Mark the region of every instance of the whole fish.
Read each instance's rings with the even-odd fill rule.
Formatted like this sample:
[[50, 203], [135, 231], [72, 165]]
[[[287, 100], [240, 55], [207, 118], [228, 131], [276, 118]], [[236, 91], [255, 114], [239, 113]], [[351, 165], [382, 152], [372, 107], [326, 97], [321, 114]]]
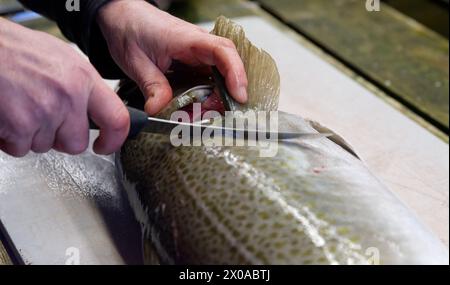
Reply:
[[[142, 226], [145, 263], [158, 264], [448, 264], [448, 251], [434, 235], [419, 223], [415, 216], [369, 171], [342, 138], [336, 136], [311, 140], [280, 141], [276, 157], [260, 157], [258, 147], [227, 147], [223, 146], [173, 147], [165, 136], [141, 133], [136, 139], [128, 141], [116, 157], [118, 170], [137, 218]], [[280, 79], [275, 62], [266, 52], [254, 46], [246, 39], [243, 28], [220, 16], [212, 33], [231, 39], [235, 44], [246, 68], [249, 84], [249, 101], [246, 105], [232, 104], [231, 110], [277, 110], [280, 87]], [[326, 128], [297, 116], [279, 112], [279, 126], [289, 126], [301, 132], [330, 132]], [[167, 118], [171, 112], [195, 101], [176, 98], [160, 115]], [[136, 87], [122, 88], [122, 93], [140, 93]], [[188, 102], [181, 107], [180, 102]]]

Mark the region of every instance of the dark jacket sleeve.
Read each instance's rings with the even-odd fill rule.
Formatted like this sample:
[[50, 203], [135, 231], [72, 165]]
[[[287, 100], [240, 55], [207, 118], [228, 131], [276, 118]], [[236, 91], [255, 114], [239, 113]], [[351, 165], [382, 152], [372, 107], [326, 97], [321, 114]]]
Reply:
[[80, 0], [80, 7], [79, 11], [69, 11], [66, 8], [66, 0], [19, 0], [26, 7], [56, 22], [64, 35], [71, 41], [77, 44], [82, 51], [87, 54], [91, 62], [104, 78], [113, 79], [125, 78], [125, 75], [115, 63], [111, 57], [108, 50], [107, 45], [96, 21], [97, 14], [100, 8], [111, 0]]

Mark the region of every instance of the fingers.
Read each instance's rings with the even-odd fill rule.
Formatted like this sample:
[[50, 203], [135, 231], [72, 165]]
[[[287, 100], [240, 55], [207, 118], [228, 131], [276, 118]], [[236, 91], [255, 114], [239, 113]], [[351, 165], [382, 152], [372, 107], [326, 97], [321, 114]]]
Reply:
[[[5, 152], [15, 157], [23, 157], [31, 150], [37, 153], [45, 153], [52, 148], [62, 152], [74, 155], [82, 153], [87, 149], [89, 142], [89, 134], [88, 113], [100, 130], [100, 135], [95, 142], [93, 150], [99, 154], [109, 154], [119, 149], [129, 134], [130, 120], [128, 112], [121, 100], [102, 80], [97, 74], [96, 81], [91, 89], [86, 92], [91, 93], [84, 95], [86, 100], [75, 99], [68, 108], [61, 105], [52, 112], [29, 112], [22, 110], [12, 112], [18, 116], [9, 116], [8, 128], [4, 127], [0, 141], [0, 150]], [[33, 113], [46, 115], [32, 116]], [[30, 105], [36, 108], [40, 106]], [[83, 95], [79, 94], [80, 99]]]
[[1, 140], [0, 138], [0, 150], [14, 157], [21, 157], [25, 156], [30, 150], [32, 141], [30, 136], [26, 138], [22, 138], [17, 140], [15, 140], [12, 142], [5, 140]]
[[145, 53], [138, 49], [128, 64], [132, 67], [131, 70], [130, 75], [140, 88], [146, 99], [145, 110], [149, 114], [153, 115], [157, 113], [169, 103], [172, 98], [172, 90], [166, 77], [160, 70], [149, 58]]
[[[94, 87], [90, 96], [88, 104], [88, 112], [91, 119], [100, 129], [100, 134], [94, 144], [94, 151], [99, 154], [110, 154], [118, 150], [122, 145], [128, 136], [130, 125], [130, 119], [129, 114], [125, 106], [117, 95], [105, 84], [100, 80]], [[85, 125], [89, 124], [86, 120]]]
[[52, 149], [55, 142], [55, 130], [48, 124], [43, 126], [38, 130], [33, 139], [31, 147], [31, 150], [36, 153], [45, 153]]
[[0, 150], [14, 157], [23, 157], [30, 151], [33, 137], [37, 129], [38, 125], [25, 116], [17, 116], [17, 114], [12, 114], [9, 119], [13, 118], [14, 119], [5, 125], [14, 126], [16, 128], [7, 127], [3, 126], [3, 130], [8, 129], [10, 131], [2, 131], [2, 137], [0, 137]]
[[82, 116], [71, 118], [69, 116], [56, 132], [50, 128], [44, 127], [37, 131], [35, 135], [23, 136], [10, 141], [4, 139], [0, 139], [0, 149], [12, 156], [17, 157], [24, 157], [30, 150], [36, 153], [44, 153], [53, 148], [59, 151], [74, 155], [84, 152], [88, 146], [89, 136], [87, 124], [87, 120], [82, 118]]
[[204, 64], [216, 66], [225, 78], [226, 84], [229, 91], [235, 100], [241, 103], [245, 103], [247, 99], [247, 87], [248, 83], [244, 65], [239, 55], [233, 42], [230, 40], [212, 35], [206, 34], [200, 34], [202, 35], [193, 41], [191, 51], [192, 49], [193, 54], [198, 60]]
[[[56, 137], [54, 143], [53, 148], [59, 151], [73, 155], [81, 154], [87, 149], [89, 142], [89, 133], [87, 120], [86, 115], [76, 116], [69, 114], [61, 125], [58, 129], [56, 133]], [[43, 139], [44, 143], [46, 143], [44, 137]], [[42, 147], [45, 148], [44, 144]]]
[[53, 148], [62, 152], [74, 155], [82, 153], [87, 149], [89, 142], [89, 133], [87, 109], [91, 118], [97, 125], [100, 129], [100, 135], [94, 143], [94, 151], [99, 154], [109, 154], [114, 152], [120, 148], [128, 135], [130, 124], [128, 112], [124, 105], [115, 93], [100, 80], [92, 90], [88, 105], [84, 104], [80, 104], [66, 114], [64, 120], [57, 129], [53, 126], [51, 121], [40, 124], [40, 128], [36, 131], [25, 131], [24, 128], [16, 128], [20, 131], [9, 139], [6, 138], [0, 139], [0, 150], [1, 150], [15, 157], [23, 157], [31, 150], [37, 153], [44, 153]]

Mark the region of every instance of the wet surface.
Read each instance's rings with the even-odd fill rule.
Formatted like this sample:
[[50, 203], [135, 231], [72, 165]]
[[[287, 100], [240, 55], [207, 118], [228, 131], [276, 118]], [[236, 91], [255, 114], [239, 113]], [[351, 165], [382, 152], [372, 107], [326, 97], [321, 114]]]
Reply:
[[20, 159], [10, 157], [0, 152], [0, 218], [20, 254], [22, 259], [34, 264], [64, 264], [68, 258], [66, 250], [70, 248], [78, 248], [80, 253], [80, 263], [85, 264], [141, 264], [141, 245], [140, 230], [129, 206], [128, 200], [116, 176], [113, 156], [98, 156], [90, 151], [78, 156], [70, 156], [52, 151], [44, 155], [30, 154]]

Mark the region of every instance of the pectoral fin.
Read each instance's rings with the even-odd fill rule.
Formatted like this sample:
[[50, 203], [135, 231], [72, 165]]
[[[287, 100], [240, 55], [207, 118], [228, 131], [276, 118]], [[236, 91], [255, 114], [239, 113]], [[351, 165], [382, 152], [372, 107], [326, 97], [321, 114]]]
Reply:
[[254, 46], [246, 37], [243, 28], [225, 17], [221, 16], [216, 20], [216, 24], [212, 34], [227, 38], [233, 41], [242, 60], [247, 74], [248, 84], [248, 102], [244, 105], [239, 104], [232, 99], [231, 110], [233, 111], [237, 110], [244, 111], [251, 109], [261, 111], [277, 111], [280, 92], [280, 77], [277, 66], [274, 60], [268, 53], [261, 49]]

